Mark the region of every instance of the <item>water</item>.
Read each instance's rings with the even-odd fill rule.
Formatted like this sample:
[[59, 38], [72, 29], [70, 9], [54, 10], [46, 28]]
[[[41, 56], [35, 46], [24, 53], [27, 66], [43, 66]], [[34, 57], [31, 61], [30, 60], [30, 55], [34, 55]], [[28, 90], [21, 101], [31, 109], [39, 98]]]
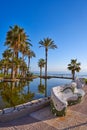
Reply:
[[[52, 86], [53, 87], [58, 86], [70, 83], [72, 81], [69, 79], [65, 79], [55, 78], [47, 79], [47, 81], [46, 81], [43, 79], [38, 78], [36, 79], [31, 80], [33, 81], [29, 81], [13, 82], [0, 82], [0, 109], [6, 108], [7, 107], [11, 107], [24, 103], [28, 102], [32, 100], [42, 98], [48, 96], [50, 96]], [[70, 77], [73, 76], [69, 73], [63, 72], [48, 72], [48, 75], [55, 76], [61, 76]], [[87, 74], [85, 73], [77, 73], [76, 76], [83, 78], [87, 78]], [[39, 74], [38, 72], [35, 74]]]
[[[59, 76], [72, 77], [72, 73], [71, 75], [70, 71], [65, 71], [67, 72], [63, 71], [58, 72], [60, 71], [53, 72], [49, 71], [48, 73], [49, 77], [50, 75], [53, 76]], [[79, 72], [77, 73], [76, 71], [75, 75], [76, 77], [83, 78], [87, 78], [87, 72]], [[38, 71], [33, 73], [37, 74], [35, 75], [39, 75], [39, 72]], [[44, 71], [43, 74], [44, 76]]]
[[[47, 91], [46, 89], [47, 93], [46, 91], [48, 97], [49, 95], [50, 97], [51, 89], [52, 87], [66, 84], [70, 83], [72, 81], [69, 79], [62, 79], [54, 78], [50, 78], [52, 79], [48, 79], [47, 82]], [[34, 79], [33, 82], [30, 83], [30, 91], [34, 92], [35, 94], [35, 99], [42, 97], [44, 97], [45, 93], [42, 94], [42, 93], [38, 91], [38, 87], [40, 84], [40, 79], [38, 78], [36, 79]], [[45, 80], [43, 79], [41, 79], [41, 85], [44, 85], [45, 88]]]
[[27, 81], [15, 82], [0, 82], [0, 109], [2, 109], [8, 107], [12, 107], [26, 102], [36, 99], [42, 98], [46, 96], [50, 96], [51, 90], [51, 88], [57, 86], [67, 84], [71, 82], [71, 80], [69, 79], [60, 79], [56, 78], [48, 79], [47, 81], [43, 79], [38, 78], [31, 81]]

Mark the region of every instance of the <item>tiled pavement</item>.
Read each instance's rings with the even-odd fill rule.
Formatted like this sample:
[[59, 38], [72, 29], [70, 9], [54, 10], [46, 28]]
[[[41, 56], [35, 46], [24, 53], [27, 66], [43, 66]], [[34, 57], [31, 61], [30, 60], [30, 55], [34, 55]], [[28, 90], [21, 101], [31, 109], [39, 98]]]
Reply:
[[52, 114], [50, 110], [50, 107], [49, 106], [32, 113], [31, 114], [16, 120], [8, 122], [9, 123], [0, 123], [0, 130], [87, 130], [87, 86], [85, 89], [86, 94], [83, 101], [81, 103], [68, 108], [67, 113], [65, 117], [57, 117]]
[[65, 117], [57, 117], [52, 114], [49, 107], [50, 106], [46, 107], [36, 112], [34, 112], [31, 114], [16, 120], [6, 123], [1, 123], [0, 126], [0, 130], [87, 130], [87, 115], [83, 114], [79, 112], [73, 111], [68, 109], [67, 113]]
[[31, 116], [37, 119], [41, 120], [45, 123], [53, 127], [54, 127], [59, 130], [66, 130], [71, 129], [78, 130], [82, 129], [80, 130], [87, 130], [87, 115], [77, 112], [69, 110], [68, 109], [67, 113], [65, 117], [57, 117], [53, 116], [49, 110], [49, 106], [48, 108], [44, 108], [44, 110], [40, 110], [37, 112], [32, 113]]

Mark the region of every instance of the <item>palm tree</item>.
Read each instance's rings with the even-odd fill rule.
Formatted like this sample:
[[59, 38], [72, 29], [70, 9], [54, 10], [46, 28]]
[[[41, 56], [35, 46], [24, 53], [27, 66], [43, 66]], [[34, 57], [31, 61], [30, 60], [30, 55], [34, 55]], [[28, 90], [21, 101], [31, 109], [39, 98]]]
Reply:
[[[13, 48], [13, 58], [12, 58], [14, 62], [14, 57], [18, 58], [18, 52], [21, 44], [27, 44], [25, 43], [29, 44], [29, 42], [27, 41], [29, 41], [28, 37], [24, 31], [24, 29], [19, 27], [20, 26], [15, 25], [14, 27], [10, 27], [10, 29], [7, 33], [5, 45], [8, 45], [12, 50]], [[12, 78], [14, 78], [14, 74], [18, 75], [17, 74], [17, 67], [14, 73], [14, 69], [15, 67], [13, 62], [13, 66], [12, 69], [13, 67], [12, 72]]]
[[22, 54], [22, 60], [24, 60], [24, 56], [28, 53], [26, 52], [29, 51], [29, 47], [28, 44], [21, 44], [20, 47], [20, 51]]
[[32, 57], [36, 57], [35, 53], [33, 52], [35, 51], [33, 51], [29, 49], [28, 49], [26, 53], [28, 57], [28, 70], [29, 72], [30, 64], [30, 60]]
[[46, 63], [45, 70], [45, 79], [47, 76], [47, 63], [48, 53], [48, 49], [54, 49], [58, 47], [54, 44], [54, 41], [50, 38], [45, 38], [39, 42], [40, 45], [42, 45], [38, 47], [44, 47], [45, 49], [45, 59]]
[[7, 73], [8, 63], [10, 61], [5, 60], [7, 59], [3, 59], [2, 61], [4, 73], [4, 75], [5, 77]]
[[3, 52], [5, 53], [2, 53], [3, 57], [4, 58], [8, 60], [9, 59], [12, 57], [12, 53], [11, 49], [7, 49]]
[[42, 69], [45, 65], [45, 63], [46, 63], [44, 59], [39, 59], [38, 65], [40, 68], [40, 78], [42, 75]]
[[4, 61], [0, 60], [0, 69], [1, 75], [3, 72], [3, 62]]
[[12, 53], [13, 53], [11, 49], [7, 49], [2, 53], [3, 59], [3, 63], [5, 71], [5, 74], [8, 74], [8, 69], [10, 68], [12, 57]]
[[82, 64], [78, 63], [77, 64], [77, 59], [71, 59], [71, 63], [69, 65], [68, 63], [68, 68], [71, 72], [72, 74], [72, 78], [74, 81], [75, 77], [75, 71], [78, 72], [81, 70], [80, 65]]
[[20, 69], [22, 78], [23, 77], [25, 77], [28, 69], [27, 66], [26, 62], [21, 60]]
[[26, 43], [28, 38], [25, 32], [24, 33], [24, 29], [19, 27], [20, 26], [15, 25], [14, 27], [10, 27], [10, 29], [7, 33], [5, 45], [7, 45], [14, 50], [14, 56], [18, 57], [18, 53], [20, 46], [20, 45], [24, 43], [25, 45], [25, 41]]

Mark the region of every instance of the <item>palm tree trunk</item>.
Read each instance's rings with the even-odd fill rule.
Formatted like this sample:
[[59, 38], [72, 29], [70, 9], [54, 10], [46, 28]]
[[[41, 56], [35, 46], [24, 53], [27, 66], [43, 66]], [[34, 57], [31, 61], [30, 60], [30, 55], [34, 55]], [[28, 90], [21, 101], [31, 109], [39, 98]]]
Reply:
[[4, 72], [4, 76], [6, 76], [6, 67], [5, 65]]
[[28, 70], [29, 72], [30, 64], [30, 57], [28, 57]]
[[8, 76], [8, 71], [9, 69], [7, 67], [7, 74]]
[[45, 56], [46, 60], [45, 58], [46, 63], [45, 68], [45, 78], [47, 78], [47, 57], [48, 49], [46, 47], [45, 52]]
[[5, 65], [5, 77], [7, 74], [7, 67]]
[[[16, 65], [15, 72], [15, 77], [17, 77], [18, 73], [18, 67]], [[15, 52], [15, 56], [18, 60], [18, 51]]]
[[45, 68], [45, 97], [47, 97], [47, 57], [48, 49], [46, 47], [45, 52], [45, 56], [46, 60], [45, 58], [46, 63]]
[[12, 69], [11, 74], [11, 78], [14, 79], [15, 75], [14, 63], [12, 63]]
[[75, 71], [73, 71], [72, 74], [72, 79], [75, 80]]
[[24, 53], [22, 56], [22, 60], [24, 61]]
[[42, 67], [40, 67], [40, 78], [42, 75]]
[[22, 75], [23, 73], [23, 79], [25, 76], [25, 71], [23, 66], [23, 71]]
[[11, 77], [13, 80], [15, 75], [15, 71], [14, 60], [14, 54], [13, 52], [12, 63], [12, 68], [11, 73]]

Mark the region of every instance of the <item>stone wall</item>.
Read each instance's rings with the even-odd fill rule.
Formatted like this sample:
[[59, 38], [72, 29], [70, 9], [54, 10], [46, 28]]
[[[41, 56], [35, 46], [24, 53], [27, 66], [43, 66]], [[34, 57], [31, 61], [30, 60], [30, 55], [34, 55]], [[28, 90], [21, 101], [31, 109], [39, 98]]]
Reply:
[[45, 97], [47, 98], [43, 98], [36, 100], [32, 100], [34, 101], [28, 102], [20, 105], [14, 106], [16, 107], [6, 108], [2, 110], [0, 110], [0, 122], [4, 122], [9, 121], [14, 119], [19, 118], [28, 114], [30, 114], [30, 113], [40, 109], [50, 104], [50, 97]]

